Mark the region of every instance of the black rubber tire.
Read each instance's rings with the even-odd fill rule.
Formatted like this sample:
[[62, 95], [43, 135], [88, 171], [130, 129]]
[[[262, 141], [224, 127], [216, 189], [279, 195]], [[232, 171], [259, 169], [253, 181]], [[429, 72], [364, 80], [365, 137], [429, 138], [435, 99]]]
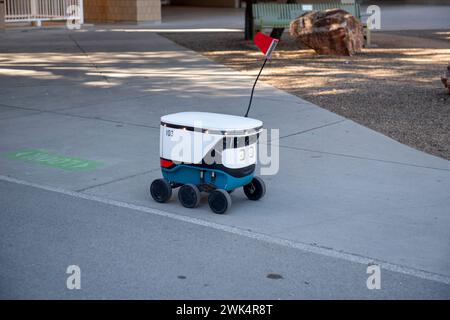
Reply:
[[265, 195], [266, 191], [266, 187], [264, 181], [259, 177], [254, 177], [250, 183], [244, 186], [243, 185], [243, 190], [248, 199], [251, 200], [255, 201], [260, 199]]
[[155, 179], [150, 186], [150, 193], [153, 199], [157, 202], [162, 203], [166, 202], [171, 198], [172, 194], [172, 189], [169, 183], [169, 182], [164, 179]]
[[212, 191], [211, 191], [208, 197], [208, 201], [210, 208], [214, 213], [219, 214], [223, 214], [230, 208], [232, 203], [231, 198], [228, 192], [222, 189], [217, 189]]
[[178, 191], [178, 197], [179, 201], [184, 207], [189, 208], [194, 208], [198, 206], [200, 202], [201, 197], [200, 192], [197, 186], [192, 184], [186, 184], [182, 186], [181, 186]]

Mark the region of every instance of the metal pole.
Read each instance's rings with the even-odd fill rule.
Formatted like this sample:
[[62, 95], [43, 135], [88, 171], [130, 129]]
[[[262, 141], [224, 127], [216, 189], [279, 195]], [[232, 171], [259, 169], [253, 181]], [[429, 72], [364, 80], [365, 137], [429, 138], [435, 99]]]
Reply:
[[245, 19], [245, 40], [249, 40], [253, 39], [253, 15], [252, 4], [257, 2], [254, 0], [246, 0]]

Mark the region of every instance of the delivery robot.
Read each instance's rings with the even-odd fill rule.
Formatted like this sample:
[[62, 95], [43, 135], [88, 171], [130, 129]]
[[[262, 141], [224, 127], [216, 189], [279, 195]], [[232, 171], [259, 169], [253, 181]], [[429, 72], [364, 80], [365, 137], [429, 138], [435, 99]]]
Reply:
[[265, 194], [266, 188], [263, 180], [254, 175], [257, 158], [257, 143], [264, 124], [259, 120], [248, 118], [256, 84], [264, 67], [271, 56], [279, 40], [259, 32], [255, 35], [254, 42], [265, 55], [265, 59], [253, 85], [248, 106], [244, 117], [231, 115], [202, 112], [183, 112], [166, 115], [161, 118], [160, 135], [160, 162], [163, 178], [154, 180], [150, 187], [150, 193], [154, 200], [161, 203], [167, 202], [172, 197], [172, 189], [178, 188], [178, 199], [185, 208], [194, 208], [198, 206], [200, 201], [200, 192], [207, 192], [209, 206], [214, 213], [221, 214], [225, 213], [231, 206], [231, 198], [229, 194], [241, 186], [247, 198], [251, 200], [260, 200]]
[[162, 116], [160, 130], [160, 162], [163, 178], [154, 180], [150, 187], [150, 193], [154, 200], [161, 203], [167, 202], [172, 197], [172, 189], [178, 188], [178, 199], [185, 208], [194, 208], [198, 206], [201, 198], [201, 192], [207, 192], [209, 206], [214, 213], [224, 214], [231, 205], [230, 193], [241, 187], [249, 200], [258, 200], [264, 196], [266, 188], [262, 179], [254, 175], [257, 158], [257, 143], [263, 124], [260, 120], [232, 115], [202, 112], [181, 112]]

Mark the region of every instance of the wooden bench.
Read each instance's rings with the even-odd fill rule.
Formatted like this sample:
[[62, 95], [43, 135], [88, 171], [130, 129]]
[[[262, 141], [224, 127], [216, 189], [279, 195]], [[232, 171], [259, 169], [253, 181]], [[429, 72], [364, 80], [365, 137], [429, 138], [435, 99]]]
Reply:
[[[345, 10], [360, 20], [361, 18], [360, 6], [358, 3], [348, 4], [343, 4], [339, 2], [334, 3], [325, 3], [303, 4], [264, 3], [257, 3], [252, 5], [253, 19], [253, 26], [252, 35], [265, 28], [289, 28], [291, 21], [306, 12], [314, 10], [315, 11], [320, 11], [337, 8]], [[366, 32], [366, 45], [370, 45], [370, 30], [365, 27]]]

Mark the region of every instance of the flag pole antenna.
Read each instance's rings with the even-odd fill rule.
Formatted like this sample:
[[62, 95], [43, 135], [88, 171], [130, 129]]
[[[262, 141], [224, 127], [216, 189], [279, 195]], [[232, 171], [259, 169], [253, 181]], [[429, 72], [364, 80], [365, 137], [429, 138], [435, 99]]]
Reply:
[[252, 88], [249, 103], [244, 117], [248, 117], [249, 112], [251, 107], [255, 88], [258, 80], [267, 62], [271, 57], [272, 53], [275, 49], [279, 41], [280, 40], [271, 37], [260, 32], [258, 32], [254, 38], [254, 42], [259, 49], [265, 54], [265, 58], [261, 68], [257, 76]]
[[249, 102], [246, 113], [245, 112], [245, 117], [249, 117], [248, 116], [251, 106], [252, 102], [255, 88], [257, 82], [265, 66], [268, 59], [267, 57], [266, 57], [258, 74], [252, 88], [251, 93], [250, 99]]

